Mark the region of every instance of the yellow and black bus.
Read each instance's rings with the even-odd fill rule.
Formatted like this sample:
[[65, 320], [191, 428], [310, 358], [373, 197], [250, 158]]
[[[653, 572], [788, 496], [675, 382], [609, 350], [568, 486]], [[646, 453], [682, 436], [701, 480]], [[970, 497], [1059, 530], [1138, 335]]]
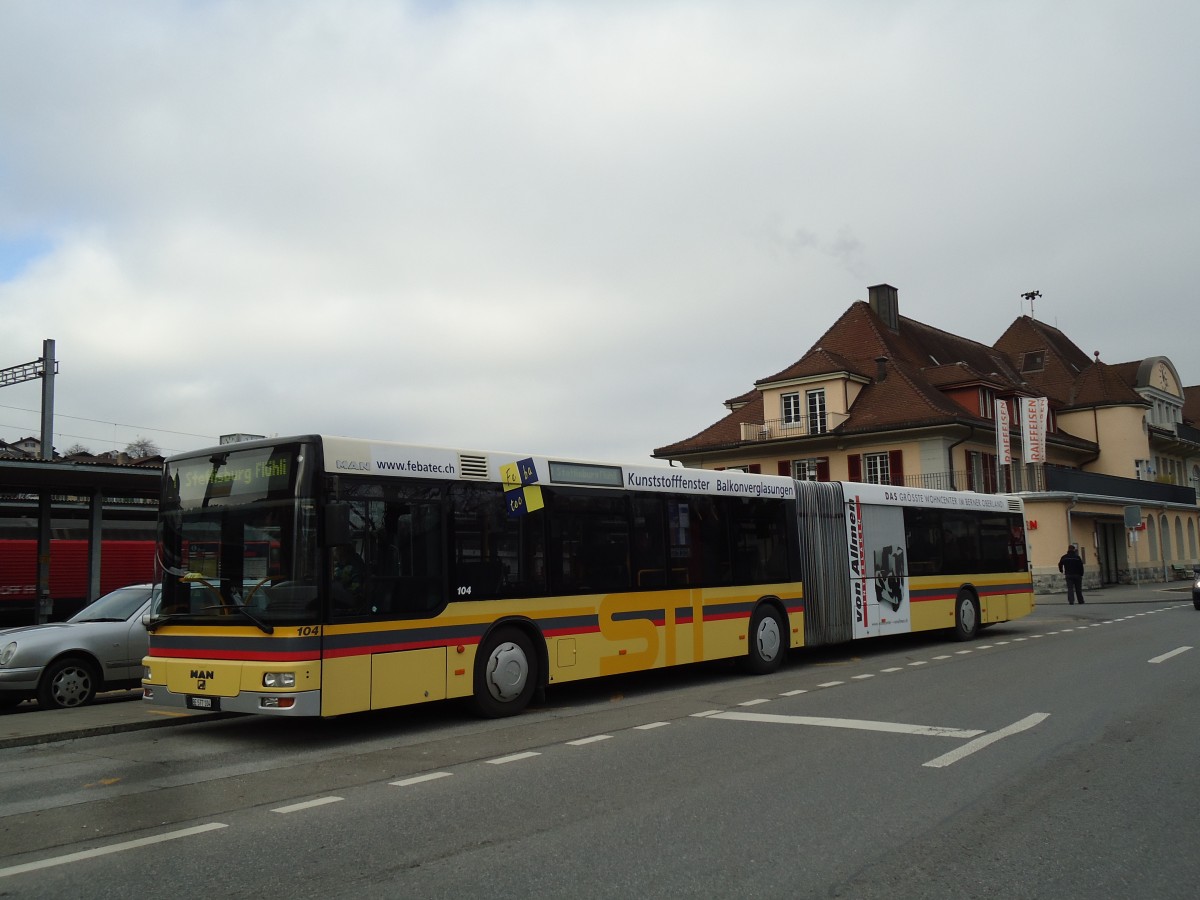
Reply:
[[1034, 607], [1020, 498], [842, 483], [815, 483], [739, 472], [609, 464], [310, 435], [226, 445], [173, 457], [165, 464], [157, 546], [164, 580], [160, 604], [152, 614], [143, 685], [147, 701], [191, 709], [329, 716], [451, 698], [471, 698], [481, 714], [500, 717], [518, 712], [548, 686], [588, 678], [715, 659], [737, 658], [753, 673], [777, 670], [791, 648], [936, 627], [970, 640], [981, 625], [1024, 616]]

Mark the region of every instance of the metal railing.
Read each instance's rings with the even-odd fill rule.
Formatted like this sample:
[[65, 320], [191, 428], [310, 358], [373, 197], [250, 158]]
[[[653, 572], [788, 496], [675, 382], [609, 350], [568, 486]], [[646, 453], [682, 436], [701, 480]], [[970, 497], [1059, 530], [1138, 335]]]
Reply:
[[742, 441], [760, 441], [783, 440], [824, 434], [841, 424], [849, 417], [844, 413], [827, 413], [822, 416], [811, 416], [803, 415], [794, 419], [769, 419], [759, 423], [741, 423], [740, 437]]

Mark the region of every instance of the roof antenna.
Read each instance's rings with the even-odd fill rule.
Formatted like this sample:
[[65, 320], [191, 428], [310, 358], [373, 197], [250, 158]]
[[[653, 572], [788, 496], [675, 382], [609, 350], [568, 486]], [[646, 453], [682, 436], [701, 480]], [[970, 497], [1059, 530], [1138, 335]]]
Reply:
[[1034, 299], [1042, 296], [1040, 291], [1035, 290], [1035, 291], [1026, 292], [1021, 294], [1021, 297], [1030, 302], [1030, 317], [1035, 319], [1034, 310]]

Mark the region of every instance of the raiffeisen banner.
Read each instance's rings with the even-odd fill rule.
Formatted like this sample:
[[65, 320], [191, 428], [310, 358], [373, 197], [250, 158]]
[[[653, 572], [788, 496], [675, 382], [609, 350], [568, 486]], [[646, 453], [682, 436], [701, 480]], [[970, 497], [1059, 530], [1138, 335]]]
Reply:
[[1024, 463], [1046, 463], [1047, 451], [1046, 445], [1047, 435], [1048, 401], [1044, 396], [1036, 398], [1019, 398], [1019, 405], [1024, 453]]

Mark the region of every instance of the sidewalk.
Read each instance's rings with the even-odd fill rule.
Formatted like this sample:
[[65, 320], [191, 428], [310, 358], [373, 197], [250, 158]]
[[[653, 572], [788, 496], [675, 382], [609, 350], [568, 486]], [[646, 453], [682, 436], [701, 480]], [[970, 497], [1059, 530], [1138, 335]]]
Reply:
[[[1084, 589], [1085, 605], [1124, 603], [1157, 603], [1190, 602], [1192, 598], [1192, 583], [1190, 580], [1161, 583], [1147, 583], [1139, 586], [1131, 585], [1112, 585], [1099, 589]], [[1036, 596], [1037, 607], [1061, 605], [1068, 606], [1067, 596], [1065, 592], [1052, 594], [1040, 594]]]
[[[139, 691], [121, 691], [100, 695], [92, 705], [70, 710], [40, 710], [34, 703], [27, 701], [11, 711], [0, 712], [0, 749], [136, 730], [187, 724], [235, 714], [192, 712], [163, 708], [141, 701]], [[1165, 604], [1191, 602], [1191, 581], [1177, 581], [1166, 583], [1151, 583], [1139, 586], [1121, 585], [1085, 591], [1086, 606], [1131, 603]], [[1037, 595], [1037, 604], [1039, 608], [1067, 606], [1066, 593]]]
[[208, 719], [228, 717], [233, 714], [194, 712], [162, 708], [142, 701], [140, 689], [135, 691], [117, 691], [99, 695], [92, 704], [74, 709], [56, 710], [40, 710], [33, 701], [26, 701], [14, 709], [0, 712], [0, 749], [159, 727], [183, 725]]

